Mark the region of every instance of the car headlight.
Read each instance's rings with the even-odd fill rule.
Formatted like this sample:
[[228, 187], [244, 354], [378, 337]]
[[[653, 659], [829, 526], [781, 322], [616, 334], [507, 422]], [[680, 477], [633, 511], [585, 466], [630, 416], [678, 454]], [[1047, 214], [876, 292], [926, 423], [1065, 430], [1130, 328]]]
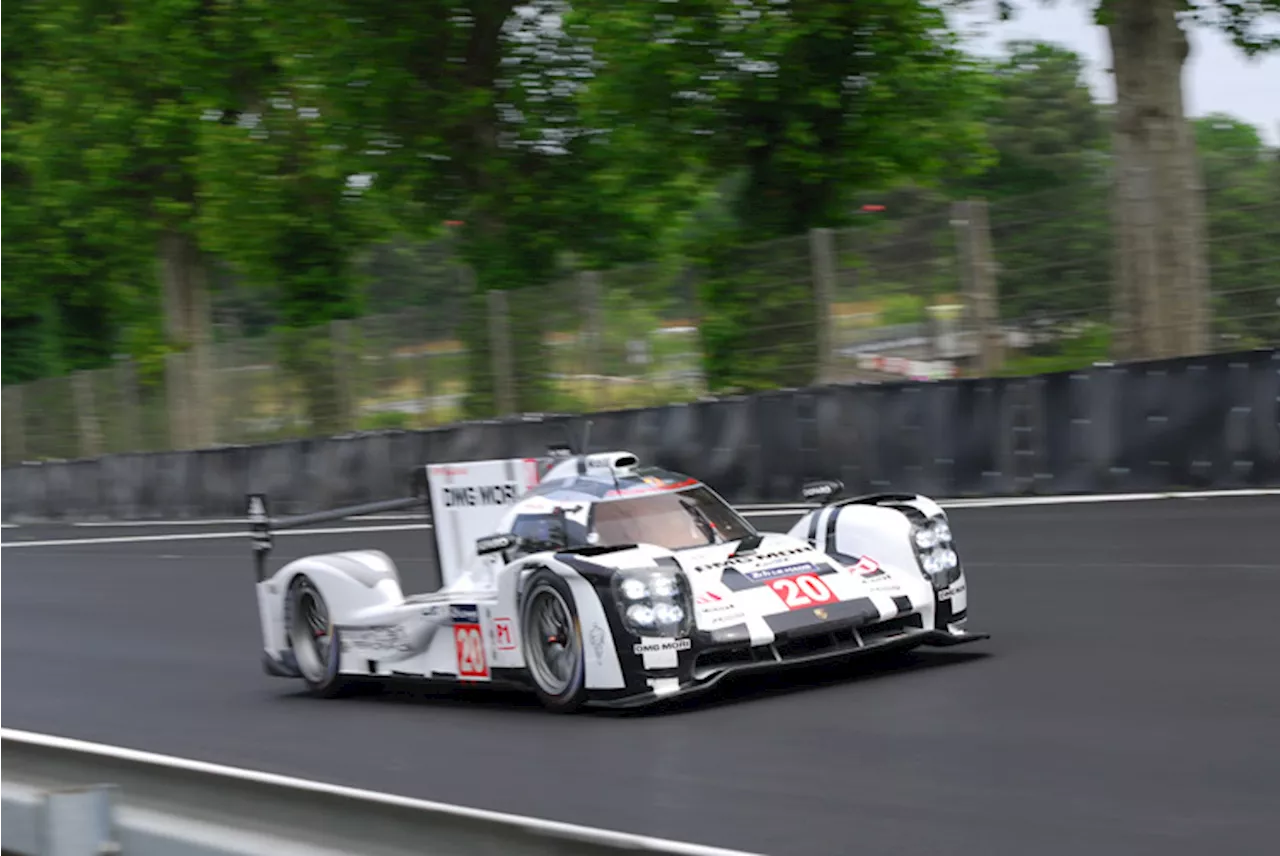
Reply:
[[619, 571], [613, 581], [614, 596], [620, 608], [624, 625], [629, 632], [639, 636], [683, 636], [688, 634], [691, 624], [691, 593], [687, 579], [680, 572], [662, 568], [649, 569], [631, 569]]
[[925, 576], [930, 579], [935, 589], [940, 590], [947, 587], [959, 577], [959, 561], [949, 524], [944, 515], [913, 525], [911, 537], [920, 567]]

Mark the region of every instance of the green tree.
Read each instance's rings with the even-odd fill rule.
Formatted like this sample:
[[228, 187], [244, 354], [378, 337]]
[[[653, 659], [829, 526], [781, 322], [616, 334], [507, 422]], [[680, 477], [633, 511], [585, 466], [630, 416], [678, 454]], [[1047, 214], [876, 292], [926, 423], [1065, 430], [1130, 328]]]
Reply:
[[276, 307], [280, 364], [299, 381], [312, 433], [335, 433], [350, 427], [349, 415], [339, 398], [338, 369], [327, 323], [357, 316], [362, 308], [353, 265], [355, 250], [387, 226], [378, 207], [363, 197], [345, 172], [341, 135], [335, 134], [323, 110], [283, 79], [276, 81], [256, 109], [223, 121], [210, 119], [202, 134], [196, 170], [201, 202], [197, 224], [204, 248], [230, 261], [231, 268], [257, 289], [270, 290]]
[[1072, 51], [1048, 43], [1016, 41], [1006, 46], [1007, 57], [993, 63], [990, 96], [983, 100], [983, 119], [996, 154], [992, 166], [972, 178], [950, 183], [953, 194], [990, 199], [990, 225], [999, 267], [997, 280], [1002, 316], [1025, 321], [1034, 315], [1049, 316], [1059, 321], [1106, 320], [1111, 274], [1111, 237], [1107, 214], [1110, 159], [1107, 121], [1100, 106], [1094, 102], [1084, 77], [1082, 59]]
[[19, 154], [20, 129], [31, 119], [32, 106], [22, 87], [22, 73], [38, 50], [38, 41], [29, 3], [16, 3], [0, 20], [0, 385], [35, 379], [51, 369], [55, 359], [55, 342], [50, 323], [51, 300], [45, 289], [38, 288], [43, 257], [37, 249], [47, 237], [30, 176]]
[[373, 176], [372, 192], [416, 238], [431, 238], [444, 220], [461, 220], [457, 252], [475, 274], [478, 287], [460, 329], [471, 359], [468, 414], [491, 415], [496, 409], [484, 294], [495, 288], [521, 293], [509, 301], [516, 359], [515, 404], [520, 409], [545, 409], [549, 399], [543, 339], [545, 307], [527, 295], [560, 273], [566, 235], [594, 230], [581, 189], [586, 176], [574, 119], [575, 81], [586, 75], [588, 54], [572, 35], [552, 24], [564, 3], [521, 4], [480, 0], [375, 6], [356, 0], [323, 0], [318, 4], [285, 1], [262, 6], [275, 22], [291, 74], [324, 104], [323, 112], [349, 131], [347, 169]]
[[[1209, 348], [1208, 271], [1205, 200], [1192, 131], [1185, 115], [1181, 74], [1190, 50], [1185, 26], [1208, 26], [1223, 32], [1246, 54], [1252, 55], [1280, 47], [1280, 36], [1264, 27], [1280, 13], [1280, 0], [1089, 0], [1092, 17], [1108, 33], [1117, 98], [1113, 128], [1114, 188], [1112, 214], [1116, 236], [1118, 327], [1115, 354], [1119, 358], [1160, 357], [1203, 352]], [[1007, 0], [995, 0], [1001, 18], [1013, 14], [1019, 4]]]
[[[600, 65], [585, 97], [585, 121], [605, 135], [624, 134], [632, 141], [628, 146], [665, 159], [670, 176], [695, 171], [707, 186], [716, 186], [715, 216], [696, 227], [697, 240], [684, 247], [700, 267], [701, 330], [711, 388], [756, 389], [813, 382], [817, 362], [813, 292], [806, 276], [772, 277], [745, 264], [739, 245], [846, 223], [853, 192], [886, 185], [906, 174], [929, 178], [970, 166], [981, 147], [981, 126], [970, 109], [979, 82], [973, 67], [957, 49], [940, 10], [914, 0], [788, 4], [704, 0], [685, 4], [580, 2], [569, 20], [594, 36], [593, 55]], [[772, 348], [759, 347], [765, 329]]]
[[1215, 335], [1224, 343], [1235, 347], [1259, 347], [1280, 342], [1280, 150], [1266, 147], [1256, 127], [1230, 116], [1214, 114], [1195, 121], [1194, 127], [1204, 175], [1207, 197], [1211, 303]]

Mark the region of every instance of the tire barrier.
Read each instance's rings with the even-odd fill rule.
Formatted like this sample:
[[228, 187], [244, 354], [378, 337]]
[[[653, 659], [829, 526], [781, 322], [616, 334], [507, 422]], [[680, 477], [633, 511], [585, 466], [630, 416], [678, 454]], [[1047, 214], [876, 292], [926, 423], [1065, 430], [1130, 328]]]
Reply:
[[804, 480], [828, 477], [841, 479], [851, 491], [910, 490], [938, 497], [1127, 492], [1264, 487], [1280, 483], [1280, 348], [1106, 366], [1037, 376], [831, 386], [770, 392], [643, 409], [579, 415], [531, 415], [417, 431], [393, 431], [191, 451], [113, 455], [94, 459], [23, 464], [2, 470], [4, 521], [241, 517], [246, 493], [267, 492], [277, 513], [294, 514], [406, 495], [412, 468], [429, 463], [543, 454], [548, 445], [564, 441], [566, 424], [577, 434], [590, 418], [592, 449], [628, 449], [647, 462], [687, 472], [713, 485], [733, 504], [797, 501]]

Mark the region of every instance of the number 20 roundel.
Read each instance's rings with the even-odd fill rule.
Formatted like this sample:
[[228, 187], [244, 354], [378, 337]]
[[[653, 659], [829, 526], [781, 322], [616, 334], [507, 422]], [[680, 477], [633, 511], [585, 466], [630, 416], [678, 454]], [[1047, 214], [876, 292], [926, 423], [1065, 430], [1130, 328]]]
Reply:
[[802, 609], [836, 601], [837, 597], [824, 580], [814, 574], [801, 574], [796, 576], [779, 578], [768, 582], [768, 586], [777, 594], [789, 610]]
[[458, 624], [453, 627], [454, 633], [459, 679], [487, 679], [489, 674], [480, 626], [476, 624]]

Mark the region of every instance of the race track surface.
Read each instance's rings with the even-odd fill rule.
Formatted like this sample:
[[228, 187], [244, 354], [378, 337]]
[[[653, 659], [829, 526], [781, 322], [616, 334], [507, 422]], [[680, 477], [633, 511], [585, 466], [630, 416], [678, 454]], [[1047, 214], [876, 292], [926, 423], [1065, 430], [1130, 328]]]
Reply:
[[[1280, 850], [1280, 624], [1280, 497], [953, 509], [952, 521], [970, 577], [970, 626], [994, 637], [963, 652], [922, 653], [898, 670], [832, 669], [740, 685], [722, 697], [651, 716], [550, 715], [522, 696], [396, 694], [324, 702], [302, 696], [295, 683], [263, 675], [247, 539], [237, 538], [3, 548], [3, 725], [438, 800], [774, 854], [1041, 856], [1092, 854], [1264, 854]], [[275, 562], [308, 552], [373, 545], [403, 564], [408, 590], [427, 572], [429, 530], [279, 537]], [[239, 527], [40, 527], [4, 528], [3, 541], [234, 531]], [[754, 518], [764, 528], [783, 529], [794, 517]]]

